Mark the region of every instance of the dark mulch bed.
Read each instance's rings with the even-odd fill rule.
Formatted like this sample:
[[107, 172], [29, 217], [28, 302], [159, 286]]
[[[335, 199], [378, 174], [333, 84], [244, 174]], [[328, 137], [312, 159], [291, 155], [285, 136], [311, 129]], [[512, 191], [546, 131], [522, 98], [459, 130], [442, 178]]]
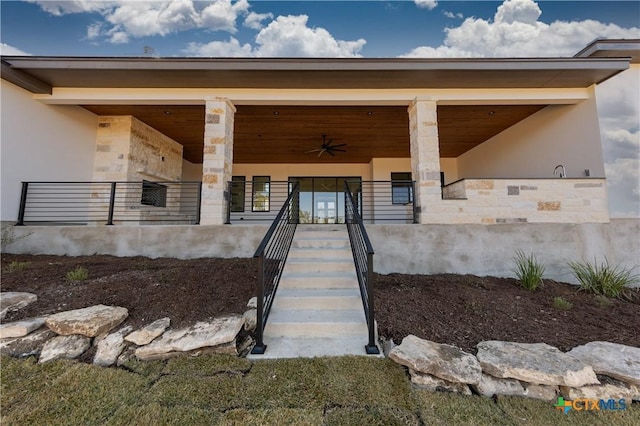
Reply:
[[[392, 274], [376, 276], [375, 306], [380, 335], [392, 338], [397, 344], [408, 334], [474, 351], [474, 345], [483, 340], [503, 340], [521, 342], [544, 342], [564, 350], [595, 340], [604, 340], [640, 347], [640, 300], [611, 300], [607, 303], [568, 284], [546, 281], [544, 288], [533, 292], [523, 290], [514, 279], [441, 274], [428, 276]], [[244, 312], [249, 298], [255, 295], [256, 265], [254, 259], [152, 259], [140, 257], [84, 256], [76, 257], [15, 255], [3, 254], [2, 259], [2, 291], [28, 291], [38, 295], [38, 301], [23, 310], [8, 314], [5, 322], [99, 304], [123, 306], [129, 310], [129, 317], [125, 323], [137, 327], [169, 315], [173, 327], [180, 327], [221, 315]], [[65, 279], [66, 273], [80, 265], [89, 270], [89, 280], [71, 283]], [[553, 306], [553, 297], [562, 297], [573, 304], [571, 309], [564, 311]], [[31, 262], [26, 269], [10, 272], [7, 267], [13, 262]]]

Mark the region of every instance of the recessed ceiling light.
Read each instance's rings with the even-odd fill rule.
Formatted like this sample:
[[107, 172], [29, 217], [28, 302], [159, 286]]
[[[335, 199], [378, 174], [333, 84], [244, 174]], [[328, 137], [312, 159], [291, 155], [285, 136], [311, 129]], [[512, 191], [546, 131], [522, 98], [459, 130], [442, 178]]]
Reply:
[[274, 111], [273, 114], [275, 115], [279, 115], [279, 111]]
[[373, 115], [373, 112], [372, 111], [368, 111], [367, 114], [368, 115]]
[[490, 111], [489, 110], [488, 115], [492, 116], [495, 115], [495, 111]]
[[163, 111], [165, 115], [171, 115], [172, 113], [172, 112], [168, 110], [165, 110]]

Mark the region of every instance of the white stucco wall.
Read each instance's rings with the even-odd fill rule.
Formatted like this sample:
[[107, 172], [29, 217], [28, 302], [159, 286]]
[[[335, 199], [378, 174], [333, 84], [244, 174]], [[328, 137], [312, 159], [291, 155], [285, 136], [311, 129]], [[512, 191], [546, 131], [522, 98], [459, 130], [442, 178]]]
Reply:
[[77, 106], [47, 105], [33, 99], [30, 93], [2, 79], [1, 86], [0, 152], [1, 162], [1, 195], [0, 218], [4, 221], [13, 221], [17, 218], [21, 185], [21, 181], [91, 181], [97, 128], [97, 116]]
[[585, 177], [584, 170], [590, 169], [592, 177], [604, 177], [604, 169], [599, 126], [594, 89], [592, 86], [590, 98], [574, 105], [551, 105], [511, 127], [457, 158], [459, 178], [531, 178], [552, 177], [555, 166], [561, 164], [565, 166], [568, 177]]

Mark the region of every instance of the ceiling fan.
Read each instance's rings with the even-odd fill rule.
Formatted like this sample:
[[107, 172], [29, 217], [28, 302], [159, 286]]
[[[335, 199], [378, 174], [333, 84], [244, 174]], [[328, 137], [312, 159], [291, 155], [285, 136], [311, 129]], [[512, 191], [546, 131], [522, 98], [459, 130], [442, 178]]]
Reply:
[[326, 140], [326, 134], [322, 134], [322, 144], [319, 148], [304, 152], [307, 153], [313, 153], [318, 152], [318, 157], [319, 157], [326, 152], [332, 156], [335, 156], [335, 152], [346, 152], [346, 149], [341, 149], [341, 147], [345, 147], [347, 145], [346, 143], [334, 145], [332, 145], [333, 139]]

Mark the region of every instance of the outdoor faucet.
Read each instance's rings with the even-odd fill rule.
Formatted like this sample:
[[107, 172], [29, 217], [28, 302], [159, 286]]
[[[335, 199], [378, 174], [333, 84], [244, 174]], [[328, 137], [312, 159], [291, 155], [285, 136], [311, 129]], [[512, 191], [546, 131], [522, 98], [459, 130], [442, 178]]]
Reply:
[[559, 177], [561, 178], [565, 178], [566, 176], [566, 171], [564, 166], [560, 164], [556, 166], [553, 173], [555, 177], [555, 175], [559, 168], [562, 170], [559, 173]]

